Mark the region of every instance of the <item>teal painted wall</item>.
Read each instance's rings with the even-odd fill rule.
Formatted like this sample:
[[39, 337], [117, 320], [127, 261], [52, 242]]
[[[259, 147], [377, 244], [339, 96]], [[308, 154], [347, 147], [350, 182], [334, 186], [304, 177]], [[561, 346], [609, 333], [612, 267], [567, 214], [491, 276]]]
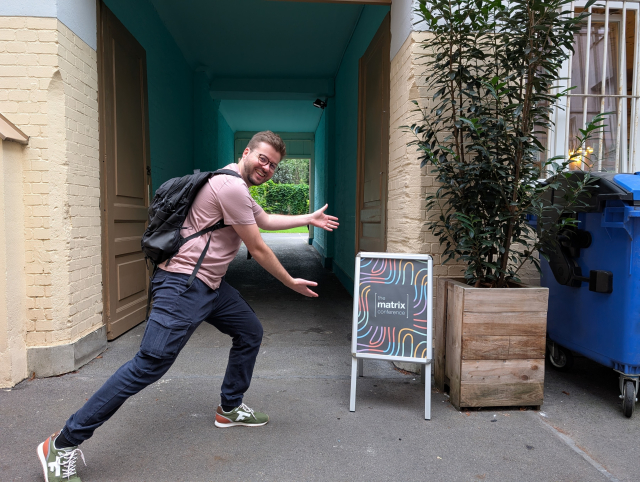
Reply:
[[218, 145], [217, 147], [218, 169], [236, 161], [234, 153], [234, 132], [229, 125], [222, 113], [218, 111]]
[[150, 151], [153, 187], [154, 191], [165, 181], [171, 178], [191, 173], [194, 167], [193, 124], [193, 73], [175, 42], [163, 24], [153, 6], [146, 0], [104, 0], [107, 6], [134, 36], [146, 51], [149, 110]]
[[209, 81], [205, 74], [197, 71], [194, 75], [194, 118], [194, 167], [203, 170], [215, 170], [223, 167], [235, 161], [234, 154], [234, 133], [220, 109], [221, 101], [212, 99], [210, 93]]
[[[323, 110], [323, 112], [315, 132], [314, 153], [314, 206], [317, 210], [326, 204], [326, 187], [325, 177], [327, 162], [327, 143], [326, 114]], [[316, 249], [326, 258], [326, 231], [319, 228], [314, 228], [313, 238]], [[330, 213], [334, 211], [334, 205], [328, 208]]]
[[333, 269], [345, 287], [351, 292], [353, 291], [353, 275], [355, 267], [355, 239], [356, 227], [355, 223], [357, 159], [358, 77], [359, 58], [363, 55], [390, 7], [366, 5], [345, 53], [335, 80], [335, 98], [328, 101], [333, 101], [335, 108], [333, 136], [334, 137], [333, 172], [329, 185], [333, 187], [333, 204], [340, 221], [340, 228], [333, 233]]
[[194, 75], [193, 90], [193, 129], [194, 160], [193, 167], [198, 168], [202, 171], [210, 171], [217, 169], [218, 123], [218, 107], [220, 102], [212, 100], [209, 90], [209, 82], [207, 76], [202, 72], [196, 72]]

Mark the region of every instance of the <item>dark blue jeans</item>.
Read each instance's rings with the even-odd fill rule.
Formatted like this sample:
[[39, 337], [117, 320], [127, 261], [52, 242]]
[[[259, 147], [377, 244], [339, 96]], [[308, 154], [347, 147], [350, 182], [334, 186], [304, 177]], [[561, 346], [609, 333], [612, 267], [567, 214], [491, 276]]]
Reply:
[[77, 445], [92, 436], [94, 431], [111, 417], [128, 398], [161, 378], [168, 370], [192, 334], [202, 321], [210, 323], [220, 331], [232, 337], [232, 346], [221, 390], [222, 405], [239, 406], [250, 383], [263, 334], [262, 325], [251, 308], [236, 290], [223, 280], [218, 290], [212, 290], [197, 277], [187, 289], [188, 275], [174, 273], [158, 270], [152, 282], [153, 305], [139, 350], [135, 357], [118, 369], [92, 397], [86, 402], [84, 406], [69, 418], [63, 430], [64, 436], [71, 442]]

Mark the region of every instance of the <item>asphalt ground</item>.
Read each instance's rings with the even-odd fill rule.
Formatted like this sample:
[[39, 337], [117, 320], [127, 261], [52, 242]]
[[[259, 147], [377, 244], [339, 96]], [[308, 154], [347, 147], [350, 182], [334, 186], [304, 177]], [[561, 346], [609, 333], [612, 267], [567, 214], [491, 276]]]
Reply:
[[[205, 323], [197, 330], [169, 372], [161, 380], [130, 399], [82, 448], [88, 466], [80, 465], [79, 474], [84, 482], [117, 481], [414, 481], [640, 481], [640, 412], [628, 420], [622, 413], [616, 373], [581, 357], [570, 373], [546, 370], [545, 401], [540, 411], [521, 408], [456, 411], [446, 395], [432, 390], [432, 420], [424, 421], [424, 389], [419, 376], [400, 372], [387, 361], [364, 361], [365, 377], [358, 380], [356, 412], [349, 413], [351, 297], [332, 273], [322, 268], [314, 250], [306, 244], [306, 235], [263, 235], [291, 275], [318, 281], [319, 299], [308, 299], [286, 289], [241, 251], [230, 267], [227, 279], [251, 304], [264, 324], [265, 335], [251, 387], [244, 400], [251, 407], [269, 413], [271, 420], [265, 427], [217, 429], [212, 422], [231, 340]], [[142, 324], [110, 343], [106, 352], [73, 374], [23, 382], [12, 389], [0, 390], [0, 481], [41, 481], [43, 477], [35, 447], [63, 424], [116, 369], [136, 353], [144, 328]]]

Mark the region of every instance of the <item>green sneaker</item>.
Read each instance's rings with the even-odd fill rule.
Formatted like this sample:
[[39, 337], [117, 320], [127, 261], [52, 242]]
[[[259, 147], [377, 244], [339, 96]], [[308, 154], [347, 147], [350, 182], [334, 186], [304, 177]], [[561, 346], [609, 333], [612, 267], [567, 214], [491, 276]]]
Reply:
[[82, 482], [76, 473], [76, 465], [78, 453], [86, 465], [82, 451], [76, 446], [63, 449], [57, 449], [54, 444], [59, 432], [52, 435], [38, 446], [37, 451], [39, 458], [43, 468], [44, 476], [46, 482]]
[[262, 426], [268, 423], [269, 419], [267, 413], [257, 412], [248, 407], [244, 403], [228, 412], [225, 412], [220, 405], [216, 410], [215, 427], [224, 428], [235, 426], [255, 427]]

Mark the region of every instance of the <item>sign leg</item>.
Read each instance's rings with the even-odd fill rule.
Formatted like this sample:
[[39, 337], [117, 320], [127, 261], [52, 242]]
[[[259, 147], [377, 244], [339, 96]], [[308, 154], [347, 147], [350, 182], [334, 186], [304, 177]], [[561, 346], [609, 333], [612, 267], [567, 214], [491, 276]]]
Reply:
[[361, 358], [356, 360], [358, 360], [358, 373], [360, 377], [362, 377], [364, 376], [363, 369], [363, 359]]
[[353, 412], [355, 411], [356, 387], [356, 383], [358, 375], [357, 371], [358, 369], [358, 364], [359, 360], [352, 356], [351, 384], [350, 399], [350, 411]]
[[[425, 382], [425, 420], [431, 420], [431, 367], [430, 363], [423, 366], [422, 375]], [[426, 370], [428, 366], [428, 371]]]

